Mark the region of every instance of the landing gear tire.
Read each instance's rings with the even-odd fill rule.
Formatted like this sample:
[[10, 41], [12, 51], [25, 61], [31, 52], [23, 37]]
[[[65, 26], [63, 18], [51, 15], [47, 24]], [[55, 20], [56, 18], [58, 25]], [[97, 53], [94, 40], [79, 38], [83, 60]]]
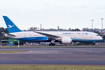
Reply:
[[49, 46], [55, 46], [55, 43], [50, 43]]

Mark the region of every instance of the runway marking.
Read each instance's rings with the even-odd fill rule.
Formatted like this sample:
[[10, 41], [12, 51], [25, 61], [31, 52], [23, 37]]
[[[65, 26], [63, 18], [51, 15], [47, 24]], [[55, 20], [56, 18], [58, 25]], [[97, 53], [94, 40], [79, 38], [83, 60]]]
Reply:
[[83, 52], [82, 53], [83, 55]]
[[96, 51], [95, 54], [97, 54]]
[[55, 53], [58, 54], [58, 52]]

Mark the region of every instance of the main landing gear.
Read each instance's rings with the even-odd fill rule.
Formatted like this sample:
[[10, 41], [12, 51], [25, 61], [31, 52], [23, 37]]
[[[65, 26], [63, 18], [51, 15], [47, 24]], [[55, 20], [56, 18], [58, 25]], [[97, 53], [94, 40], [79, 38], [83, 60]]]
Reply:
[[55, 46], [55, 40], [52, 40], [50, 44], [48, 45], [51, 46]]

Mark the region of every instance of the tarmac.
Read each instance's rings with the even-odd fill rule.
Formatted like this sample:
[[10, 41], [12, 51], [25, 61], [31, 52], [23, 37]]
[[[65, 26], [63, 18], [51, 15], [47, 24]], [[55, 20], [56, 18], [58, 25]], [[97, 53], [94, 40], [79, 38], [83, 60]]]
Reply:
[[0, 53], [0, 64], [62, 64], [77, 65], [105, 65], [105, 48], [103, 47], [91, 47], [93, 48], [89, 47], [88, 48], [86, 47], [87, 48], [80, 47], [73, 47], [75, 48], [71, 47], [73, 48], [67, 47], [66, 48], [58, 47], [60, 48], [56, 47], [49, 48], [47, 47], [41, 47], [39, 48], [0, 48], [0, 51], [24, 51], [22, 52], [6, 53]]

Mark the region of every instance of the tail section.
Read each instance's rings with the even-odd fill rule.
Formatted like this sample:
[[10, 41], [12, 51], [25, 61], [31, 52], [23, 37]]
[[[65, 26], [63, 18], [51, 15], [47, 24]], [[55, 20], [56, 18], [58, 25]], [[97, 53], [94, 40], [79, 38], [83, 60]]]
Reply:
[[8, 33], [20, 32], [22, 31], [10, 20], [7, 16], [3, 16], [5, 22], [8, 30], [10, 32]]

